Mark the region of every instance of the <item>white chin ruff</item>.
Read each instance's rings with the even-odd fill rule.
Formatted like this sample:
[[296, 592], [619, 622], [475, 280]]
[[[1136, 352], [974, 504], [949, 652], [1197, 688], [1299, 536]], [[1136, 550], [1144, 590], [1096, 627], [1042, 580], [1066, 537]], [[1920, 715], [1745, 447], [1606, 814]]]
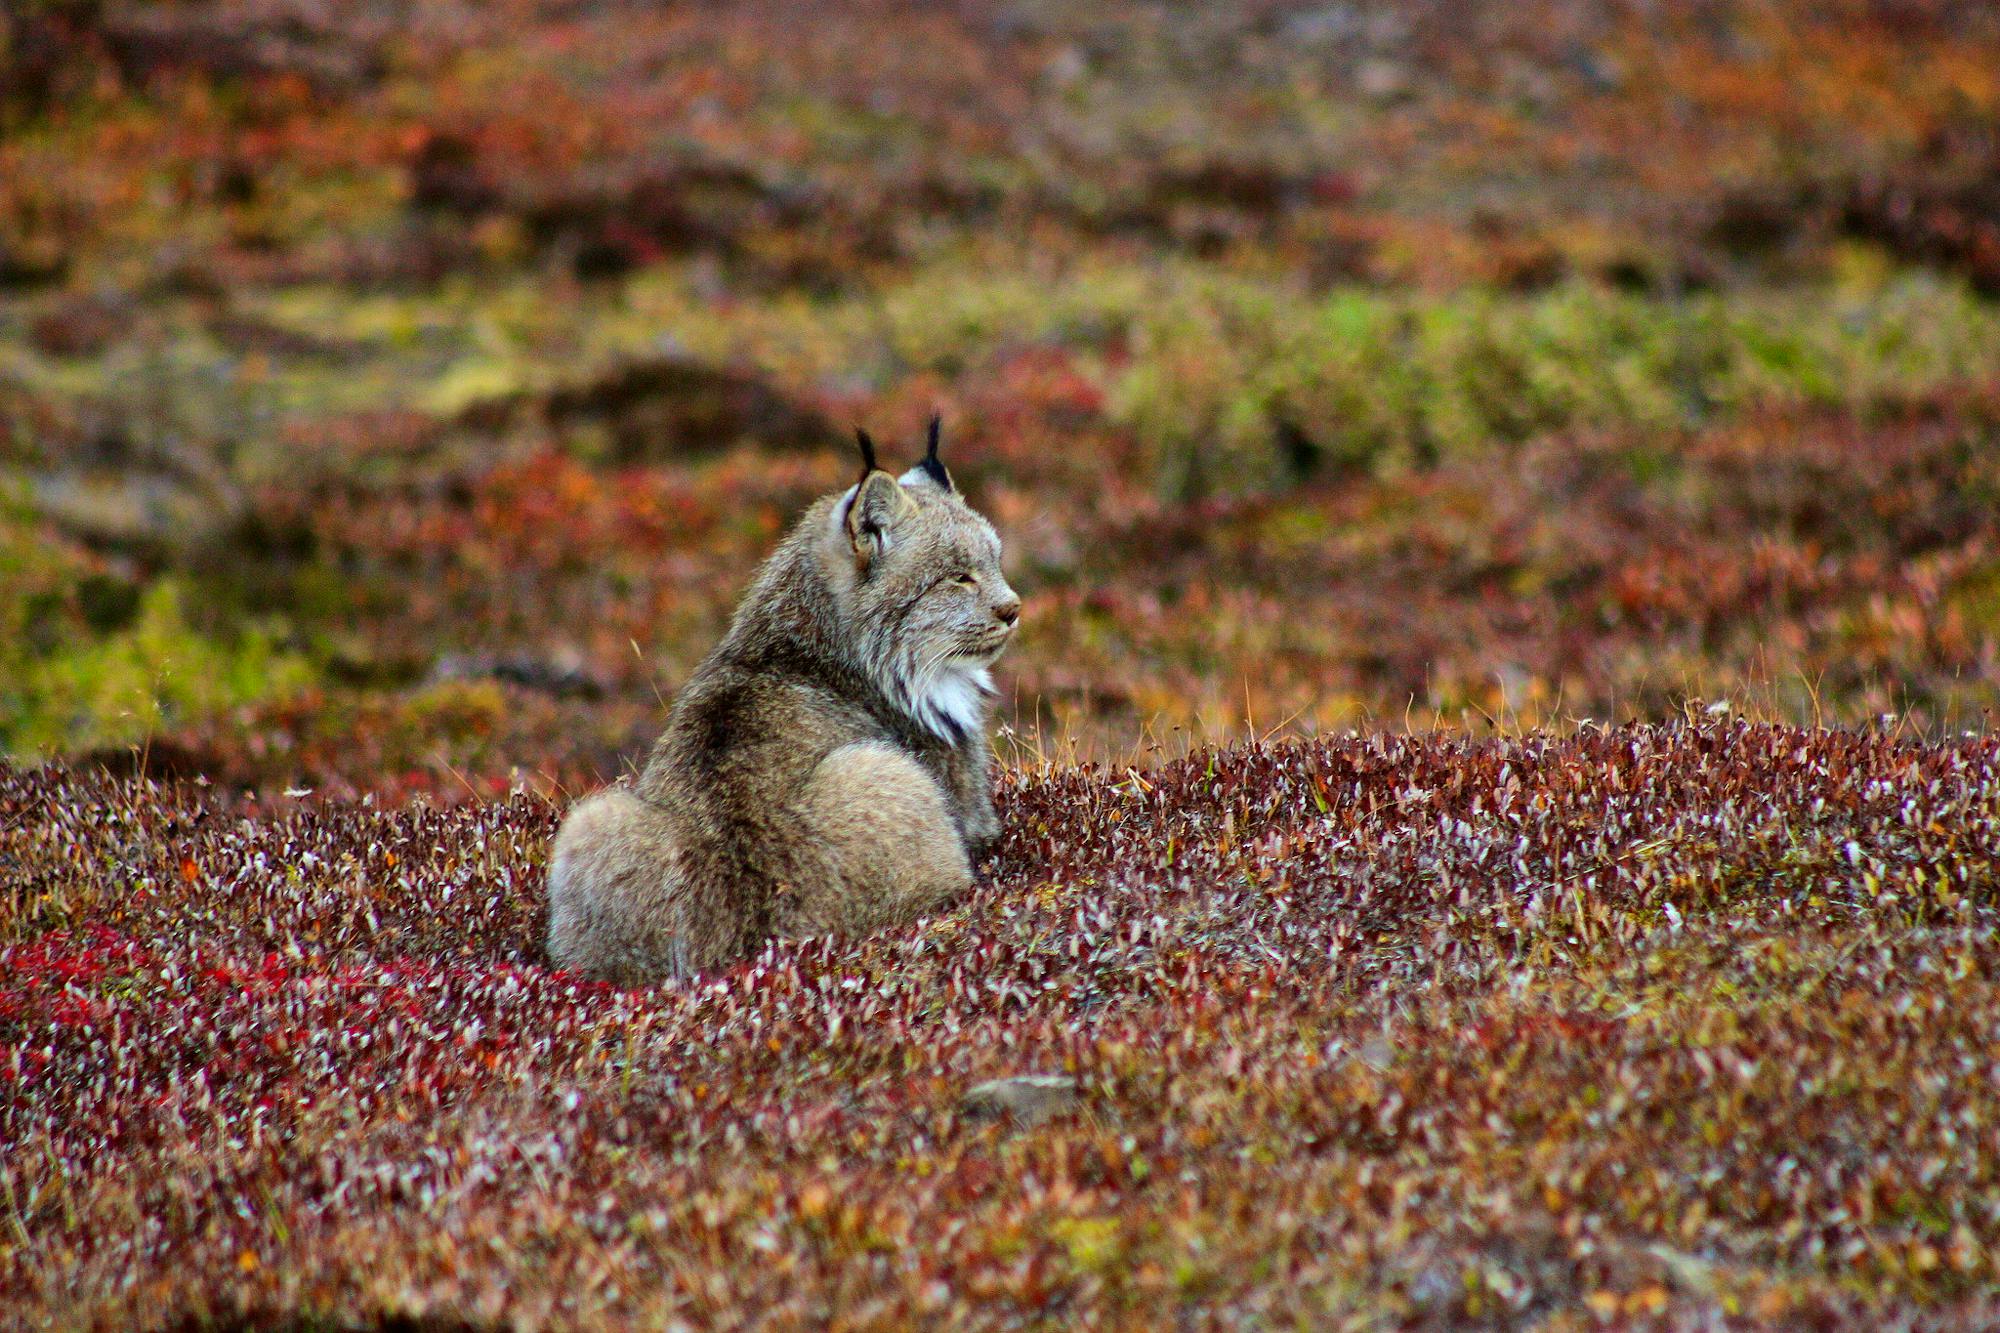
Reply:
[[979, 730], [983, 724], [984, 699], [994, 691], [990, 675], [985, 667], [950, 667], [918, 687], [909, 697], [909, 711], [921, 725], [943, 739], [954, 741]]

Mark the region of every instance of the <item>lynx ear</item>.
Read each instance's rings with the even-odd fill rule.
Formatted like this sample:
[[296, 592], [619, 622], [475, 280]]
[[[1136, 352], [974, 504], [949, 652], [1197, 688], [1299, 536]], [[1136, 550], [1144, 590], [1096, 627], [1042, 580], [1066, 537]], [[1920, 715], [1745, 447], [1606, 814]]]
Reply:
[[890, 549], [898, 526], [918, 508], [895, 478], [887, 472], [879, 469], [866, 474], [858, 484], [847, 506], [844, 526], [857, 563], [865, 567]]
[[929, 421], [927, 451], [920, 463], [902, 476], [900, 480], [904, 485], [931, 484], [950, 494], [956, 490], [953, 480], [939, 458], [941, 416], [934, 412]]

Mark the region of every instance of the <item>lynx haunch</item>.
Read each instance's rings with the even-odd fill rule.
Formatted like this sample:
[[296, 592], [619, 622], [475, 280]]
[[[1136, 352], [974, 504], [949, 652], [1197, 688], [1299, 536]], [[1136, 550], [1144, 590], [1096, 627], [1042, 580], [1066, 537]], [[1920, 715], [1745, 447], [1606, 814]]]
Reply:
[[964, 501], [938, 456], [938, 422], [934, 417], [924, 461], [898, 478], [878, 466], [870, 437], [857, 431], [864, 465], [858, 483], [811, 506], [759, 571], [724, 637], [679, 692], [644, 770], [632, 781], [597, 792], [571, 807], [557, 835], [551, 860], [549, 954], [556, 965], [628, 985], [728, 965], [775, 935], [858, 933], [915, 918], [968, 887], [971, 859], [997, 835], [985, 722], [992, 688], [987, 669], [1012, 638], [1022, 605], [1000, 570], [1000, 544], [991, 526]]

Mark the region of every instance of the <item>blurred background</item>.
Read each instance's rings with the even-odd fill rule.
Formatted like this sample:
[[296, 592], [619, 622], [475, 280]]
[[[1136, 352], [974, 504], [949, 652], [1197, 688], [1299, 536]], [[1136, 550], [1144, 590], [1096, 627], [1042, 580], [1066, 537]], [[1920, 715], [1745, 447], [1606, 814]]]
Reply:
[[594, 784], [651, 740], [671, 692], [719, 635], [743, 582], [802, 503], [848, 479], [854, 422], [915, 456], [923, 419], [944, 412], [950, 465], [1006, 539], [1026, 630], [1000, 672], [1003, 755], [1136, 762], [1204, 740], [1357, 728], [1503, 730], [1656, 717], [1720, 702], [1751, 716], [1933, 728], [1988, 726], [2000, 679], [2000, 19], [1984, 0], [1383, 0], [1337, 4], [863, 3], [672, 5], [566, 0], [12, 0], [0, 21], [0, 753], [206, 776], [225, 784], [440, 796]]

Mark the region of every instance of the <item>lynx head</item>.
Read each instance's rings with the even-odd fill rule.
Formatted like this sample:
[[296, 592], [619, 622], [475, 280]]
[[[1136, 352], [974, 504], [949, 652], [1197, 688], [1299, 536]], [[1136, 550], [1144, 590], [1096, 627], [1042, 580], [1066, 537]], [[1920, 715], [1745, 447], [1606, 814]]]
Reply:
[[990, 524], [965, 502], [939, 457], [939, 419], [931, 418], [927, 453], [920, 464], [898, 477], [878, 466], [872, 439], [857, 430], [863, 465], [860, 480], [832, 502], [821, 549], [829, 580], [844, 611], [857, 661], [889, 698], [930, 731], [954, 743], [980, 726], [984, 701], [993, 688], [987, 670], [1013, 636], [1022, 604], [1001, 573], [1000, 544]]

